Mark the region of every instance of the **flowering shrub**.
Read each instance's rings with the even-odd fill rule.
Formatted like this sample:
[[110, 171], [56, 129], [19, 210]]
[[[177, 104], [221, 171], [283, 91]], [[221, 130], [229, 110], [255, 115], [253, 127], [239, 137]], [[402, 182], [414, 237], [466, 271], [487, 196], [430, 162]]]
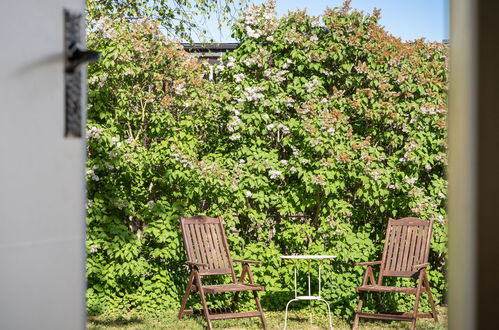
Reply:
[[[89, 310], [96, 312], [111, 309], [143, 308], [153, 310], [159, 306], [166, 308], [174, 306], [180, 289], [173, 284], [180, 285], [184, 276], [182, 265], [182, 248], [178, 235], [178, 215], [193, 209], [197, 201], [185, 194], [195, 195], [202, 183], [198, 178], [200, 173], [193, 169], [196, 157], [203, 146], [200, 142], [206, 121], [211, 122], [209, 113], [202, 110], [212, 102], [213, 90], [203, 77], [204, 71], [197, 61], [182, 50], [180, 45], [166, 40], [155, 24], [145, 21], [130, 23], [118, 20], [101, 19], [96, 30], [89, 35], [89, 44], [102, 51], [103, 59], [89, 68], [88, 151], [88, 233], [87, 237], [88, 253], [87, 269]], [[185, 209], [185, 201], [189, 201], [190, 208]]]
[[[265, 265], [254, 267], [255, 278], [267, 288], [262, 299], [265, 308], [281, 309], [291, 296], [291, 267], [282, 267], [279, 255], [293, 253], [336, 254], [335, 262], [325, 264], [323, 297], [331, 302], [335, 314], [345, 317], [352, 316], [356, 303], [355, 287], [361, 282], [362, 269], [352, 267], [357, 261], [378, 260], [388, 217], [414, 216], [435, 220], [429, 274], [435, 298], [440, 301], [445, 292], [446, 228], [446, 50], [444, 45], [420, 40], [406, 43], [386, 33], [378, 24], [379, 14], [367, 15], [345, 6], [327, 10], [322, 17], [311, 17], [302, 11], [293, 12], [280, 19], [276, 18], [273, 1], [250, 7], [234, 27], [234, 36], [240, 40], [240, 46], [224, 58], [223, 65], [216, 67], [218, 82], [214, 83], [201, 79], [206, 68], [163, 37], [153, 24], [146, 22], [127, 23], [103, 20], [89, 40], [93, 47], [103, 51], [104, 59], [90, 69], [89, 115], [88, 210], [88, 307], [93, 312], [135, 308], [152, 311], [162, 308], [177, 308], [188, 275], [182, 265], [184, 255], [178, 227], [179, 216], [201, 214], [224, 217], [234, 257], [263, 260]], [[406, 296], [385, 303], [410, 306]]]

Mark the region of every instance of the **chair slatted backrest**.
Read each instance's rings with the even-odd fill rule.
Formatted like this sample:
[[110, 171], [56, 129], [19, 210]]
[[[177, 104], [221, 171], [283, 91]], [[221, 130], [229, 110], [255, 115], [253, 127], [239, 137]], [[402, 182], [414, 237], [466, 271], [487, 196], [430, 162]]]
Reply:
[[206, 264], [208, 266], [199, 266], [199, 275], [212, 275], [231, 274], [233, 281], [236, 281], [232, 260], [228, 246], [226, 235], [223, 226], [223, 221], [219, 218], [213, 218], [205, 216], [196, 216], [188, 218], [181, 218], [181, 227], [185, 246], [187, 254], [188, 261], [193, 262]]
[[389, 219], [388, 223], [378, 284], [382, 286], [382, 280], [383, 276], [413, 277], [418, 272], [413, 270], [413, 266], [428, 262], [433, 221], [429, 221], [416, 218], [409, 217], [397, 220]]

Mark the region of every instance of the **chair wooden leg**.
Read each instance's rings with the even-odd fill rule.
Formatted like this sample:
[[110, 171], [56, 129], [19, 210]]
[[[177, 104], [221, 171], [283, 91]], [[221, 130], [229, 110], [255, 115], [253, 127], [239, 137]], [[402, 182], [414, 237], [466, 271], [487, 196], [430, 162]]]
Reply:
[[182, 301], [179, 313], [178, 314], [178, 318], [181, 319], [186, 306], [187, 301], [191, 291], [193, 282], [194, 280], [194, 274], [195, 273], [191, 272], [189, 280], [187, 285], [185, 294]]
[[360, 293], [359, 294], [359, 300], [355, 317], [354, 322], [352, 328], [352, 330], [356, 330], [358, 328], [359, 320], [359, 313], [361, 313], [363, 304], [364, 297], [364, 293], [362, 292]]
[[267, 329], [267, 322], [265, 317], [263, 311], [258, 295], [257, 291], [253, 291], [253, 293], [256, 305], [258, 310], [260, 314], [260, 318], [262, 322], [264, 330], [265, 329]]
[[[258, 310], [260, 314], [260, 318], [262, 322], [264, 330], [265, 329], [267, 329], [267, 324], [260, 301], [258, 295], [257, 291], [253, 291], [253, 293], [256, 305]], [[252, 273], [250, 269], [248, 264], [244, 264], [246, 265], [243, 265], [243, 268], [240, 280], [242, 283], [247, 272], [248, 275], [248, 280], [250, 284], [254, 284]]]
[[[359, 321], [359, 315], [357, 315], [361, 312], [364, 298], [365, 297], [364, 292], [359, 292], [359, 300], [357, 309], [352, 329], [357, 329]], [[364, 274], [363, 283], [363, 285], [367, 285], [368, 281], [370, 280], [372, 281], [372, 285], [375, 285], [373, 272], [372, 271], [372, 267], [368, 266]]]
[[413, 319], [411, 325], [411, 330], [415, 330], [417, 319], [417, 315], [419, 306], [419, 302], [421, 293], [421, 289], [423, 284], [424, 275], [425, 277], [426, 274], [424, 269], [420, 274], [419, 276], [418, 283], [415, 300], [414, 310], [413, 315]]
[[208, 326], [208, 330], [212, 330], [213, 328], [211, 323], [209, 311], [204, 293], [202, 286], [200, 275], [196, 272], [195, 276], [196, 278], [196, 284], [197, 284], [200, 295], [203, 308], [203, 312]]
[[435, 321], [438, 322], [438, 315], [432, 295], [431, 290], [429, 283], [428, 276], [427, 278], [426, 272], [424, 278], [424, 283], [429, 299], [430, 304], [432, 311], [432, 315]]

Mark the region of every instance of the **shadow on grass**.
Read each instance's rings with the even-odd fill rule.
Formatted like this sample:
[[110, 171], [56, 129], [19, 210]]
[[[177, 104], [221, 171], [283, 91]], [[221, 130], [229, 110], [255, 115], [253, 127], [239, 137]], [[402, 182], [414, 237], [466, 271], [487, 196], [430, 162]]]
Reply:
[[106, 319], [104, 320], [99, 318], [95, 316], [89, 316], [87, 320], [96, 326], [100, 326], [112, 328], [113, 327], [120, 328], [125, 326], [134, 325], [138, 325], [143, 324], [143, 320], [138, 317], [134, 317], [128, 318], [120, 317], [113, 319]]

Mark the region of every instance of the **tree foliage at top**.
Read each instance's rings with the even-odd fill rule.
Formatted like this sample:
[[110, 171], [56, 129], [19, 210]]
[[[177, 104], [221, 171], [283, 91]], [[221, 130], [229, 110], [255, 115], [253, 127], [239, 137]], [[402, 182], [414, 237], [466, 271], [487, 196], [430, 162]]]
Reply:
[[135, 20], [146, 19], [160, 23], [162, 29], [169, 37], [176, 37], [185, 40], [191, 40], [193, 32], [200, 38], [205, 38], [207, 32], [200, 21], [214, 17], [216, 18], [220, 28], [223, 23], [230, 22], [235, 12], [242, 7], [246, 0], [138, 0], [87, 0], [88, 19], [91, 26], [102, 17], [121, 18], [129, 20]]

